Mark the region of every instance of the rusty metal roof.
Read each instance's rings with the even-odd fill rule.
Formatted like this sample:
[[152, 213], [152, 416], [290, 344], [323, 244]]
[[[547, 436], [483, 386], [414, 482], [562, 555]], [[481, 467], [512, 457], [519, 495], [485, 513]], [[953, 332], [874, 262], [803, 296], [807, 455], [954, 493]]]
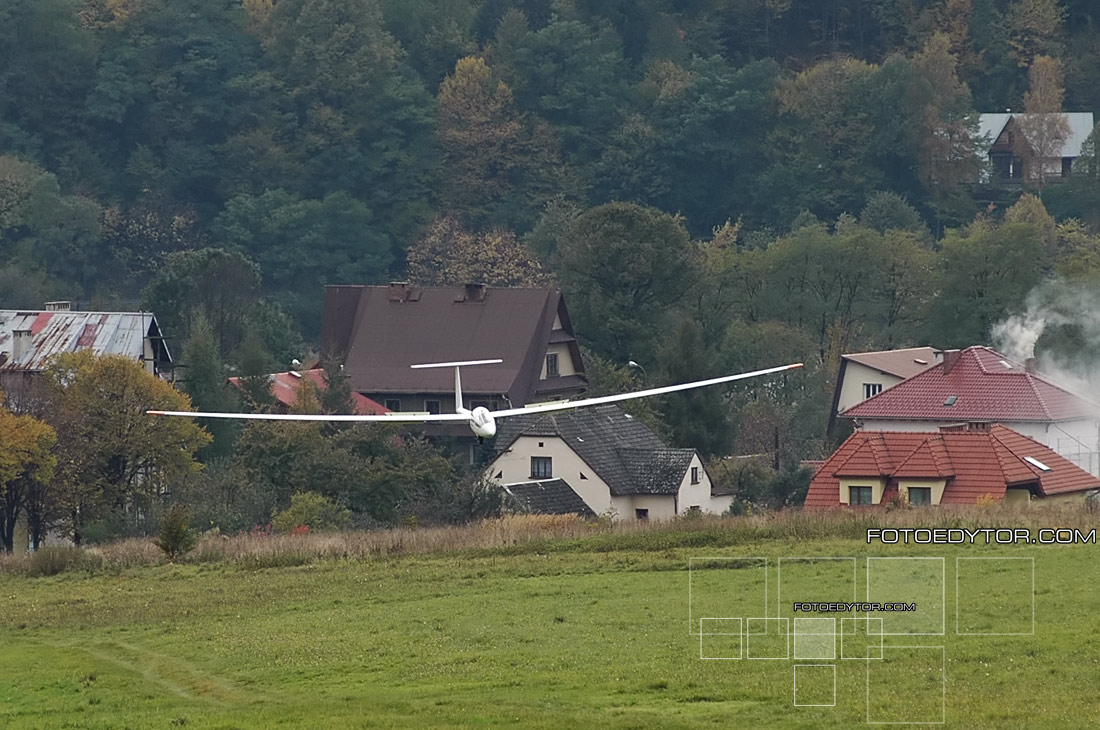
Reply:
[[[91, 349], [96, 355], [115, 354], [138, 358], [144, 358], [144, 341], [147, 336], [161, 338], [161, 331], [152, 313], [0, 310], [0, 370], [13, 371], [39, 371], [45, 368], [50, 357], [60, 353]], [[19, 356], [14, 357], [16, 331], [29, 340], [23, 344]]]

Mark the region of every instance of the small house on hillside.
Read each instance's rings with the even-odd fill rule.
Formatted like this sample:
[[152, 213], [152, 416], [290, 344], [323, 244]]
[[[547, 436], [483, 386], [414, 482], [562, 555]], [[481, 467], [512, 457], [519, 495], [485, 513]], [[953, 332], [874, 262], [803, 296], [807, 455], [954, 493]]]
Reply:
[[[1081, 154], [1083, 144], [1094, 128], [1093, 114], [1089, 111], [1057, 114], [997, 113], [979, 115], [979, 139], [988, 141], [979, 145], [982, 155], [990, 163], [993, 181], [1018, 181], [1069, 177], [1073, 163]], [[1058, 116], [1064, 120], [1064, 138], [1056, 142], [1048, 142], [1052, 149], [1041, 150], [1043, 130], [1054, 128]], [[1041, 174], [1038, 165], [1043, 165]]]
[[463, 369], [462, 378], [465, 407], [505, 408], [578, 395], [588, 387], [583, 364], [564, 299], [559, 289], [497, 288], [474, 284], [455, 287], [420, 287], [401, 282], [385, 286], [326, 286], [321, 349], [342, 358], [353, 389], [392, 410], [435, 413], [454, 412], [454, 375], [450, 369], [410, 369], [412, 364], [500, 358], [503, 363]]
[[841, 358], [830, 417], [828, 431], [832, 432], [838, 414], [898, 383], [923, 371], [935, 363], [937, 350], [930, 347], [916, 347], [903, 349], [844, 354]]
[[715, 493], [701, 460], [694, 449], [670, 448], [648, 427], [614, 404], [567, 411], [517, 416], [499, 421], [494, 456], [486, 470], [487, 476], [534, 511], [612, 513], [622, 520], [667, 518], [693, 511], [719, 513], [729, 510], [733, 495]]
[[986, 498], [1007, 505], [1027, 505], [1033, 498], [1047, 501], [1082, 500], [1089, 491], [1100, 488], [1100, 480], [1043, 445], [1002, 425], [978, 425], [914, 432], [859, 431], [853, 434], [815, 473], [804, 503], [805, 508], [868, 507], [899, 501], [914, 505], [975, 504]]
[[1100, 404], [1044, 377], [1036, 371], [1033, 360], [1023, 364], [1010, 361], [990, 347], [977, 346], [961, 350], [948, 350], [943, 353], [941, 361], [910, 378], [842, 412], [840, 417], [852, 420], [857, 429], [865, 431], [933, 431], [943, 427], [971, 424], [1002, 424], [1048, 447], [1093, 474], [1100, 472]]
[[[319, 393], [325, 390], [324, 372], [321, 368], [301, 371], [292, 371], [275, 373], [268, 376], [272, 397], [276, 400], [278, 412], [287, 413], [293, 409], [297, 401], [300, 387], [303, 381], [310, 382], [317, 387]], [[385, 407], [359, 393], [352, 392], [351, 398], [355, 415], [382, 415], [389, 412]], [[245, 381], [240, 377], [230, 377], [227, 381], [235, 387], [243, 390]]]

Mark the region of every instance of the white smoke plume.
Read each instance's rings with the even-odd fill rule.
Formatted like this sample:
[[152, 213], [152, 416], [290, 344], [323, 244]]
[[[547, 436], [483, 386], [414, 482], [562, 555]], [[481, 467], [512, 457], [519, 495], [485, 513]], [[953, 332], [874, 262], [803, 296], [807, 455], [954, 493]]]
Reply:
[[[1079, 284], [1069, 284], [1061, 280], [1052, 280], [1041, 285], [1028, 294], [1025, 312], [1011, 316], [995, 325], [991, 333], [994, 347], [1010, 359], [1021, 363], [1032, 357], [1036, 357], [1036, 367], [1041, 374], [1075, 392], [1100, 401], [1100, 289]], [[1057, 334], [1059, 327], [1072, 330], [1074, 346], [1036, 351], [1036, 345], [1044, 334], [1049, 337]]]

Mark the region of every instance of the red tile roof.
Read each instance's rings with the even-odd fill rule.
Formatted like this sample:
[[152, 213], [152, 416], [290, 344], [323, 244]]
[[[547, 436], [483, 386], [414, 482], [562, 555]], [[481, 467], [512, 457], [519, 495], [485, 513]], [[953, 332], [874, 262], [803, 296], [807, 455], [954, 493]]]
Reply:
[[[1100, 480], [1040, 443], [1001, 425], [994, 425], [987, 431], [914, 432], [882, 432], [858, 431], [846, 440], [814, 475], [804, 505], [808, 508], [839, 507], [840, 477], [887, 478], [884, 503], [896, 492], [899, 479], [916, 478], [947, 479], [941, 504], [972, 504], [985, 495], [1001, 501], [1008, 487], [1032, 487], [1041, 497], [1100, 488]], [[1026, 460], [1027, 456], [1050, 469], [1046, 470]]]
[[[1051, 422], [1093, 418], [1100, 414], [1100, 404], [1074, 394], [987, 347], [975, 346], [958, 353], [958, 359], [951, 368], [941, 362], [855, 406], [841, 414], [844, 418], [978, 422]], [[945, 405], [951, 396], [956, 397], [952, 405]]]
[[[271, 374], [271, 388], [272, 394], [279, 404], [289, 410], [293, 407], [297, 399], [298, 388], [303, 379], [313, 382], [321, 392], [325, 389], [322, 369], [313, 369], [298, 372], [294, 371]], [[352, 397], [355, 414], [362, 415], [381, 415], [391, 412], [384, 406], [361, 394], [353, 392]], [[231, 384], [238, 388], [242, 387], [240, 377], [233, 377], [228, 379]]]

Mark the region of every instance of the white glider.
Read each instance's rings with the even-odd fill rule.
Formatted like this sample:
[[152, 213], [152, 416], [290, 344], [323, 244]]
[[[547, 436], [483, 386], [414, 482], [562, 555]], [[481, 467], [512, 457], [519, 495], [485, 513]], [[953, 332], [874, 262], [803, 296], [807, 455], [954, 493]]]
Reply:
[[455, 413], [437, 414], [394, 413], [382, 415], [358, 415], [235, 413], [148, 410], [149, 415], [184, 417], [284, 421], [426, 423], [466, 422], [478, 439], [489, 438], [496, 434], [496, 418], [574, 409], [687, 390], [782, 372], [803, 367], [802, 362], [744, 373], [632, 392], [570, 401], [554, 401], [517, 408], [511, 408], [491, 411], [482, 406], [469, 410], [463, 407], [462, 391], [460, 371], [462, 367], [502, 363], [500, 359], [481, 360], [411, 365], [412, 369], [453, 367], [455, 374], [455, 402], [457, 406]]

